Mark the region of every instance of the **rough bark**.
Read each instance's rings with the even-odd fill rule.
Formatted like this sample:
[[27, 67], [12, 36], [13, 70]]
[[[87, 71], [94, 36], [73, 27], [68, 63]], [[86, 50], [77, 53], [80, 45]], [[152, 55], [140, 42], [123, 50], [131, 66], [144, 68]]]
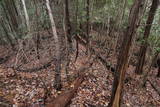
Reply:
[[139, 58], [139, 60], [137, 64], [136, 71], [134, 71], [138, 74], [142, 74], [143, 72], [143, 68], [145, 61], [146, 53], [148, 45], [147, 44], [147, 40], [150, 34], [151, 26], [152, 28], [152, 23], [154, 19], [155, 14], [158, 7], [159, 1], [160, 0], [153, 0], [152, 5], [149, 12], [148, 18], [146, 23], [145, 30], [143, 38], [144, 42], [145, 41], [141, 46], [139, 56], [138, 60]]
[[135, 0], [135, 1], [130, 12], [129, 19], [128, 28], [127, 26], [123, 41], [121, 48], [121, 50], [119, 54], [117, 68], [114, 76], [114, 80], [113, 84], [111, 100], [108, 106], [111, 107], [120, 107], [121, 103], [122, 96], [123, 82], [124, 84], [125, 73], [127, 68], [129, 55], [129, 51], [132, 44], [133, 39], [137, 28], [137, 25], [139, 21], [139, 14], [143, 6], [143, 0]]

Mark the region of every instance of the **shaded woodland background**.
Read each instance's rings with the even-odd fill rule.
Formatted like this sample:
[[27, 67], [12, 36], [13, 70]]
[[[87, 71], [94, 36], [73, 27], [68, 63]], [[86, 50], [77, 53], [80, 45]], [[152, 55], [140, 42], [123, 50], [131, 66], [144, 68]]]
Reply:
[[160, 107], [160, 22], [160, 0], [0, 0], [0, 107], [121, 107]]

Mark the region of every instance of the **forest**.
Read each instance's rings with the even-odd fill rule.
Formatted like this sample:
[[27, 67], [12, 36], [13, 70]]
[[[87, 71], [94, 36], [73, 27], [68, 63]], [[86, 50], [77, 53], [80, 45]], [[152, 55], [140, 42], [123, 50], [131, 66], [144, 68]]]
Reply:
[[0, 0], [0, 107], [160, 107], [160, 0]]

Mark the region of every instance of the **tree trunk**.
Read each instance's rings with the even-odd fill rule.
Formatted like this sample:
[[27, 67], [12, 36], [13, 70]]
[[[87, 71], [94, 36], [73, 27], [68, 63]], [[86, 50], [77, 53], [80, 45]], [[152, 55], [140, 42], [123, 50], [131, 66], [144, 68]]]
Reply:
[[30, 28], [29, 19], [28, 13], [26, 7], [25, 0], [21, 0], [23, 7], [25, 16], [27, 28], [28, 30], [28, 32], [30, 32]]
[[61, 71], [60, 73], [61, 66], [60, 51], [60, 44], [58, 38], [57, 31], [56, 30], [55, 21], [54, 21], [51, 9], [49, 0], [46, 0], [46, 4], [49, 16], [51, 22], [52, 32], [54, 37], [56, 48], [55, 52], [56, 51], [55, 55], [56, 53], [56, 57], [55, 70], [55, 81], [54, 85], [55, 89], [60, 90], [61, 90], [62, 87], [61, 82]]
[[111, 100], [108, 106], [109, 107], [120, 107], [122, 96], [122, 92], [123, 84], [125, 76], [125, 73], [127, 68], [129, 55], [129, 51], [132, 44], [133, 38], [137, 29], [137, 25], [139, 21], [139, 14], [143, 7], [143, 0], [135, 0], [135, 1], [132, 7], [129, 17], [129, 21], [128, 26], [125, 33], [123, 42], [121, 47], [122, 47], [118, 58], [117, 71], [115, 72], [113, 85], [112, 92]]
[[90, 34], [89, 36], [90, 32], [90, 0], [87, 0], [87, 5], [86, 10], [87, 14], [86, 15], [87, 20], [87, 24], [86, 28], [87, 26], [86, 31], [87, 37], [86, 35], [87, 45], [87, 53], [89, 53], [89, 40], [90, 36], [89, 38]]
[[67, 80], [68, 82], [70, 78], [68, 74], [69, 74], [68, 69], [69, 69], [70, 59], [70, 54], [72, 49], [72, 45], [71, 30], [72, 30], [70, 20], [69, 5], [69, 4], [68, 0], [65, 0], [64, 8], [65, 6], [64, 10], [65, 22], [64, 30], [66, 39], [66, 54], [67, 52], [66, 57], [65, 69], [66, 73]]
[[[18, 28], [19, 28], [19, 24], [21, 24], [21, 21], [19, 17], [18, 18], [19, 14], [17, 10], [17, 6], [16, 8], [15, 1], [13, 0], [3, 0], [1, 4], [6, 18], [10, 27], [12, 34], [17, 41], [17, 36], [19, 31]], [[8, 29], [7, 30], [8, 32]], [[15, 34], [17, 35], [14, 35]]]
[[146, 54], [147, 48], [147, 40], [149, 36], [152, 25], [153, 19], [154, 21], [154, 16], [156, 12], [157, 7], [158, 9], [159, 0], [153, 0], [152, 5], [149, 12], [148, 18], [146, 23], [144, 35], [143, 40], [145, 41], [141, 46], [139, 56], [138, 60], [139, 59], [136, 69], [135, 73], [136, 72], [138, 74], [142, 74], [143, 72], [143, 68], [145, 61]]
[[66, 27], [66, 31], [67, 41], [68, 39], [69, 50], [71, 50], [72, 46], [71, 32], [71, 26], [70, 19], [69, 8], [69, 4], [68, 0], [65, 0], [65, 21], [66, 25], [65, 23]]
[[37, 3], [39, 2], [36, 0], [34, 0], [34, 2], [36, 10], [36, 15], [37, 19], [36, 22], [36, 31], [37, 29], [36, 38], [36, 50], [37, 58], [40, 59], [39, 47], [40, 43], [40, 35], [38, 25], [39, 25], [38, 20], [40, 11], [39, 11]]
[[158, 72], [157, 77], [160, 77], [160, 58], [158, 58], [157, 61], [158, 68]]
[[7, 14], [8, 13], [9, 17], [13, 27], [14, 31], [17, 32], [18, 26], [18, 22], [17, 18], [18, 14], [16, 9], [17, 8], [13, 6], [15, 6], [14, 1], [15, 0], [5, 0], [4, 3], [5, 3], [5, 7], [7, 11], [7, 13], [4, 14]]

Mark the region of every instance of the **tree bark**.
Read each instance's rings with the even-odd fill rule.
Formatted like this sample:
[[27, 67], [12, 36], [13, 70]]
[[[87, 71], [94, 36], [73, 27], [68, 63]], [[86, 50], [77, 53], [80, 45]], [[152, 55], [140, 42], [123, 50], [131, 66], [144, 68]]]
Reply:
[[135, 1], [130, 12], [128, 26], [126, 29], [126, 30], [123, 41], [121, 48], [121, 50], [119, 54], [117, 68], [116, 67], [117, 71], [115, 72], [113, 86], [112, 90], [112, 94], [110, 102], [108, 106], [109, 107], [120, 107], [121, 103], [122, 95], [122, 91], [125, 75], [126, 69], [127, 69], [129, 54], [130, 47], [131, 47], [134, 36], [137, 29], [137, 25], [139, 21], [139, 16], [141, 9], [142, 11], [143, 5], [143, 0], [135, 0]]
[[149, 36], [152, 25], [152, 21], [153, 22], [156, 11], [157, 7], [158, 9], [159, 0], [153, 0], [152, 5], [149, 12], [148, 18], [146, 23], [145, 30], [143, 38], [144, 42], [145, 41], [141, 46], [139, 56], [138, 60], [139, 58], [139, 60], [137, 64], [136, 71], [134, 71], [138, 74], [142, 74], [143, 72], [143, 68], [145, 61], [146, 53], [148, 45], [147, 44], [147, 40]]
[[55, 81], [54, 85], [55, 89], [60, 90], [61, 90], [62, 87], [61, 82], [61, 74], [60, 69], [61, 71], [61, 66], [60, 51], [60, 43], [59, 42], [57, 33], [54, 18], [53, 20], [53, 15], [51, 9], [49, 0], [46, 0], [46, 4], [49, 16], [51, 22], [52, 32], [54, 37], [56, 48], [55, 52], [56, 50], [56, 56], [55, 71]]

